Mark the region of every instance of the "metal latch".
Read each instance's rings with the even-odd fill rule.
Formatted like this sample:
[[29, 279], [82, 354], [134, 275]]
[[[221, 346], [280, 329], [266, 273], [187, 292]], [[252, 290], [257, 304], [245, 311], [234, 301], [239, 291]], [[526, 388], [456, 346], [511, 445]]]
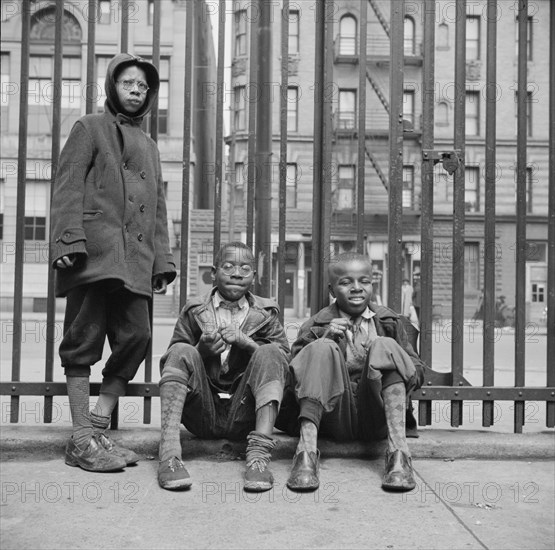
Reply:
[[451, 175], [457, 170], [462, 163], [460, 156], [460, 150], [440, 151], [442, 150], [428, 150], [424, 149], [422, 152], [423, 160], [429, 160], [433, 161], [434, 165], [441, 161], [444, 169]]

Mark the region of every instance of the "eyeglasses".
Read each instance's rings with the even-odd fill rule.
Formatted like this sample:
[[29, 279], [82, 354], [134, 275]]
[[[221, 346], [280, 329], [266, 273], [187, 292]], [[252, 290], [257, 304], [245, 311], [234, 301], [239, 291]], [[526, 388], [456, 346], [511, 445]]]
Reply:
[[230, 276], [234, 274], [238, 269], [239, 275], [245, 277], [250, 275], [253, 273], [253, 269], [251, 265], [247, 264], [239, 265], [233, 264], [229, 262], [226, 262], [219, 266], [222, 271], [225, 275]]
[[124, 89], [127, 91], [133, 90], [135, 86], [136, 85], [140, 93], [145, 93], [149, 90], [149, 86], [144, 82], [143, 81], [139, 81], [128, 79], [130, 80], [119, 80], [118, 82], [122, 84]]

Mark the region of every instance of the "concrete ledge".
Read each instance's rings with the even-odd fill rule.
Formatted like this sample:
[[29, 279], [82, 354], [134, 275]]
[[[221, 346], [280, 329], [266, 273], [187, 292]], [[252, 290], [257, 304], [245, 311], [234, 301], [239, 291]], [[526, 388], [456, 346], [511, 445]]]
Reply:
[[[419, 438], [409, 438], [409, 446], [414, 458], [515, 460], [542, 459], [553, 459], [555, 455], [555, 440], [553, 430], [527, 434], [516, 434], [473, 430], [436, 430], [427, 428], [419, 430]], [[70, 427], [44, 425], [38, 426], [2, 425], [0, 435], [0, 459], [5, 460], [48, 460], [62, 457], [67, 439], [71, 433]], [[244, 457], [245, 443], [222, 440], [200, 440], [182, 428], [181, 437], [184, 458], [205, 458], [215, 460], [239, 460]], [[339, 442], [321, 439], [318, 445], [323, 458], [382, 458], [385, 452], [386, 442]], [[131, 449], [148, 459], [158, 459], [159, 428], [145, 426], [131, 429], [124, 428], [111, 433], [114, 440]], [[298, 440], [276, 431], [275, 437], [280, 441], [273, 454], [274, 459], [291, 459]]]

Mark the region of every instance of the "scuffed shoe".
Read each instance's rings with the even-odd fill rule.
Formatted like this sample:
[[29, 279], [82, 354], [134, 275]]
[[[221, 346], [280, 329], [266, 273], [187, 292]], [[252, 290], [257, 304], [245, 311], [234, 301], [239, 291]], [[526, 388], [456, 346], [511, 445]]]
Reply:
[[289, 477], [287, 481], [287, 486], [290, 490], [297, 491], [313, 491], [319, 488], [319, 451], [315, 452], [301, 451], [295, 455], [293, 462], [293, 466]]
[[263, 492], [272, 489], [274, 482], [273, 476], [267, 466], [268, 465], [265, 461], [254, 459], [247, 467], [245, 474], [244, 490], [251, 492]]
[[65, 455], [65, 463], [70, 466], [77, 466], [87, 471], [100, 472], [109, 472], [121, 470], [126, 466], [125, 460], [121, 457], [107, 451], [99, 441], [97, 435], [93, 435], [87, 448], [82, 450], [77, 447], [72, 436], [67, 444]]
[[170, 457], [172, 458], [160, 462], [158, 468], [158, 480], [160, 487], [170, 490], [188, 489], [192, 484], [192, 480], [182, 461], [176, 457]]
[[133, 451], [117, 444], [105, 433], [98, 433], [98, 439], [100, 443], [106, 451], [122, 458], [125, 460], [127, 466], [133, 465], [137, 463], [140, 459], [139, 455], [138, 455]]
[[386, 451], [386, 465], [382, 483], [382, 489], [392, 491], [409, 491], [415, 488], [416, 484], [413, 473], [412, 464], [412, 460], [407, 454], [400, 450], [396, 450], [392, 452]]

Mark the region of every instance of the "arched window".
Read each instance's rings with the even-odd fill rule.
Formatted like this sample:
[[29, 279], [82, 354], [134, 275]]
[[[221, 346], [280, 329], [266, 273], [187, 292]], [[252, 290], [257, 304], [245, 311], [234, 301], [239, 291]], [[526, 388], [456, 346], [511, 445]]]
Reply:
[[346, 15], [341, 18], [339, 25], [339, 55], [356, 55], [357, 33], [357, 21], [353, 15]]
[[[55, 94], [53, 78], [54, 69], [53, 44], [54, 43], [56, 15], [54, 6], [38, 11], [32, 16], [30, 34], [30, 70], [28, 101], [29, 107], [28, 130], [30, 134], [47, 134], [51, 132], [52, 116], [52, 107]], [[75, 122], [81, 115], [81, 53], [82, 31], [80, 24], [71, 13], [64, 11], [62, 29], [63, 43], [64, 41], [61, 92], [61, 119], [62, 123], [61, 134], [66, 136]]]
[[442, 101], [438, 103], [436, 110], [436, 115], [435, 120], [437, 126], [448, 126], [449, 120], [449, 106], [446, 101]]
[[415, 23], [413, 17], [406, 16], [404, 19], [404, 51], [405, 55], [414, 55], [415, 51]]
[[449, 27], [444, 21], [438, 26], [437, 37], [437, 49], [444, 50], [449, 49]]

